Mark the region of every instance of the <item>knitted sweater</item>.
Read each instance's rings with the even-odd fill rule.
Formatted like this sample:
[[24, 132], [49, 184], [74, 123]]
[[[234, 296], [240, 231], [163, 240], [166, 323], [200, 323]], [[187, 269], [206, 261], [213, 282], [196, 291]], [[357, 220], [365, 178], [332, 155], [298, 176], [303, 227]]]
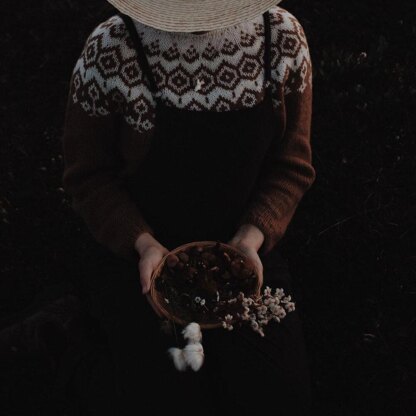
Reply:
[[[95, 240], [118, 256], [130, 259], [138, 257], [133, 244], [141, 233], [148, 232], [157, 239], [153, 229], [123, 186], [125, 178], [133, 172], [145, 157], [152, 142], [156, 103], [150, 91], [150, 86], [139, 65], [134, 47], [121, 18], [116, 14], [97, 26], [88, 38], [71, 76], [62, 141], [64, 158], [63, 187], [72, 199], [72, 209], [81, 216]], [[263, 167], [266, 173], [256, 186], [255, 195], [239, 222], [256, 225], [265, 234], [261, 253], [268, 253], [283, 236], [302, 197], [315, 180], [315, 171], [311, 163], [310, 135], [312, 103], [312, 66], [307, 42], [302, 26], [292, 14], [279, 6], [275, 6], [269, 10], [271, 14], [271, 53], [273, 105], [277, 111], [276, 123], [283, 123], [283, 137], [276, 137], [276, 151], [272, 145]], [[203, 33], [167, 32], [135, 22], [162, 99], [166, 105], [193, 110], [227, 111], [256, 105], [263, 98], [264, 62], [264, 18], [260, 15], [254, 19], [231, 27]]]

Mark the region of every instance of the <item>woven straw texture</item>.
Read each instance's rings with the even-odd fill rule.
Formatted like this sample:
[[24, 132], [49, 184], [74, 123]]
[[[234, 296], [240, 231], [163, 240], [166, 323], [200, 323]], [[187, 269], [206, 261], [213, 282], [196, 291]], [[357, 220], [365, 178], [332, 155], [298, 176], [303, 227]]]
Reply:
[[250, 20], [263, 13], [272, 7], [280, 3], [283, 0], [106, 0], [123, 13], [138, 21], [155, 28], [162, 30], [174, 32], [184, 32], [211, 31], [237, 25], [242, 22]]

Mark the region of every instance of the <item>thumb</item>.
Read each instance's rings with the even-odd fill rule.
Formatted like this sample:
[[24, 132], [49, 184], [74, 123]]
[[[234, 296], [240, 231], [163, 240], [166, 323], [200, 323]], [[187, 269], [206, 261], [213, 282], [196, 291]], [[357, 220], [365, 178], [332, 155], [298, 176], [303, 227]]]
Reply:
[[150, 288], [150, 283], [151, 277], [153, 270], [152, 263], [146, 259], [139, 262], [139, 269], [140, 281], [142, 288], [142, 294], [144, 294], [148, 292]]

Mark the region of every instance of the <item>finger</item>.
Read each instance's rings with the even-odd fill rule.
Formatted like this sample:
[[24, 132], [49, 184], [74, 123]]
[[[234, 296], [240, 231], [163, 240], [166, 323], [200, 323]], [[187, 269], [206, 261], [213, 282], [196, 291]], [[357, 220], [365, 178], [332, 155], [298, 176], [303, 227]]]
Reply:
[[261, 287], [263, 284], [263, 265], [260, 259], [258, 257], [255, 262], [258, 276], [259, 277], [260, 285]]
[[152, 263], [146, 260], [144, 260], [139, 263], [139, 267], [140, 281], [142, 288], [142, 292], [143, 294], [147, 293], [150, 287], [150, 280], [153, 269], [152, 267]]
[[260, 287], [264, 286], [263, 285], [263, 272], [261, 269], [261, 272], [259, 274]]

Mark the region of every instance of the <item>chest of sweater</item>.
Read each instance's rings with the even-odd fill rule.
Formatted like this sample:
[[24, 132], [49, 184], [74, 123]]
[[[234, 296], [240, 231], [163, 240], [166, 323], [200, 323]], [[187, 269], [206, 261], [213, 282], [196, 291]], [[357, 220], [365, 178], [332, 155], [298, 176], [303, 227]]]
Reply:
[[[227, 111], [233, 109], [253, 106], [262, 99], [264, 72], [264, 26], [261, 15], [255, 19], [226, 29], [201, 34], [164, 32], [135, 21], [139, 34], [160, 93], [164, 101], [170, 105], [191, 110]], [[91, 33], [84, 50], [74, 69], [75, 90], [72, 98], [91, 116], [103, 116], [116, 110], [123, 114], [126, 122], [139, 132], [146, 132], [153, 128], [153, 111], [155, 103], [148, 88], [148, 84], [138, 63], [136, 52], [120, 17], [115, 15], [100, 25]], [[283, 9], [276, 7], [271, 10], [271, 58], [273, 89], [275, 95], [274, 104], [277, 108], [282, 103], [282, 89], [286, 95], [297, 88], [300, 92], [308, 82], [306, 69], [308, 57], [306, 40], [296, 20]], [[297, 72], [301, 84], [294, 86], [284, 85], [290, 72]]]
[[[165, 32], [135, 22], [162, 100], [166, 105], [193, 111], [219, 111], [223, 112], [255, 106], [263, 99], [265, 70], [264, 63], [264, 27], [261, 15], [257, 18], [227, 29], [199, 34]], [[117, 117], [119, 124], [117, 130], [117, 144], [121, 167], [120, 176], [128, 175], [146, 155], [151, 145], [156, 121], [156, 102], [150, 91], [148, 81], [139, 65], [135, 49], [120, 17], [116, 15], [100, 25], [91, 33], [84, 50], [74, 69], [72, 98], [75, 104], [79, 104], [87, 115], [94, 118]], [[282, 133], [286, 122], [285, 95], [295, 91], [301, 91], [309, 81], [310, 71], [302, 71], [309, 59], [306, 42], [296, 20], [283, 9], [276, 7], [271, 10], [271, 53], [273, 106], [276, 110], [276, 121]], [[292, 72], [297, 72], [296, 85], [290, 85], [287, 80]]]

